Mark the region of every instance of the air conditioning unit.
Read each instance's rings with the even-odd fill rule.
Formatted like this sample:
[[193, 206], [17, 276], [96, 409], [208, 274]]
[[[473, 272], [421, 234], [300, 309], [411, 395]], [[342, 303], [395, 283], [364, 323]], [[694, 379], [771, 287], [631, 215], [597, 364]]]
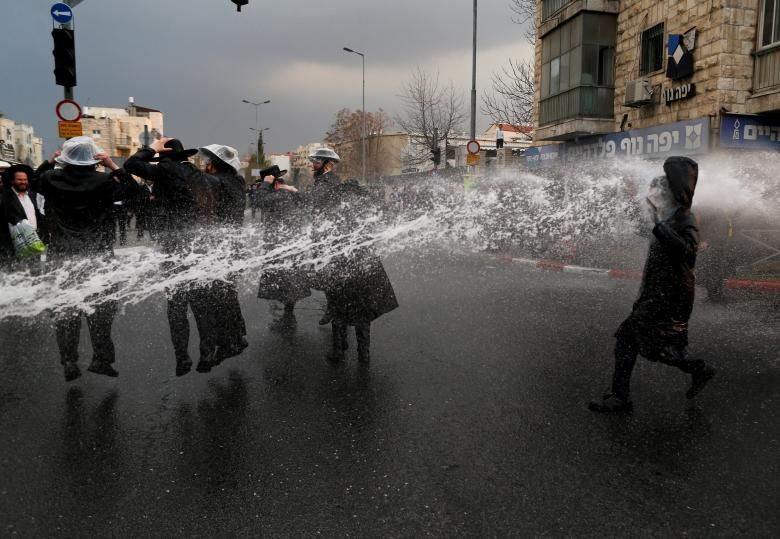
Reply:
[[652, 103], [652, 89], [651, 89], [649, 80], [640, 79], [640, 80], [629, 81], [626, 86], [625, 99], [625, 105], [629, 107], [640, 107], [644, 105]]

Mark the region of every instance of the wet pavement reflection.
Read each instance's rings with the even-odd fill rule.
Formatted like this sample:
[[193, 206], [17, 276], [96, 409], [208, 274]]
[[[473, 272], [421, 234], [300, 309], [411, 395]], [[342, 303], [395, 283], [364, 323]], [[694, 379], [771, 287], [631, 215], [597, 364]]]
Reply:
[[[282, 332], [268, 329], [278, 312], [246, 291], [242, 298], [251, 346], [207, 375], [193, 372], [178, 379], [161, 296], [124, 310], [114, 325], [119, 379], [87, 375], [68, 386], [62, 379], [53, 332], [45, 316], [30, 322], [0, 322], [2, 353], [0, 401], [0, 528], [4, 536], [42, 537], [109, 536], [355, 536], [658, 535], [771, 536], [779, 528], [776, 514], [778, 426], [774, 403], [778, 400], [778, 321], [769, 304], [698, 305], [692, 323], [692, 346], [719, 366], [722, 376], [692, 405], [685, 401], [686, 380], [656, 364], [640, 361], [634, 387], [636, 412], [622, 417], [593, 416], [585, 405], [610, 375], [612, 333], [636, 294], [636, 283], [598, 280], [585, 276], [528, 272], [520, 268], [455, 257], [387, 260], [401, 308], [375, 323], [371, 365], [358, 364], [353, 334], [345, 363], [334, 366], [325, 361], [331, 330], [317, 325], [324, 301], [318, 294], [298, 304], [296, 328]], [[90, 350], [82, 334], [82, 350]]]

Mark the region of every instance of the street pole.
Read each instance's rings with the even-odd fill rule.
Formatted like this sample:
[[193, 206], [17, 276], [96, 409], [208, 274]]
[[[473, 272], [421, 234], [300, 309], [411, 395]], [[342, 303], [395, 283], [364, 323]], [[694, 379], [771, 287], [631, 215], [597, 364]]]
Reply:
[[260, 102], [253, 102], [242, 98], [241, 102], [254, 106], [255, 110], [255, 126], [254, 131], [258, 132], [257, 152], [258, 151], [257, 155], [258, 167], [259, 165], [259, 160], [262, 153], [262, 132], [259, 128], [258, 110], [261, 105], [271, 103], [270, 99]]
[[365, 103], [365, 55], [361, 54], [362, 62], [362, 104], [363, 116], [362, 159], [362, 179], [364, 186], [366, 182], [366, 151], [367, 135], [366, 120], [367, 122]]
[[472, 71], [471, 105], [470, 137], [473, 141], [476, 136], [476, 80], [477, 28], [477, 0], [474, 0], [473, 5], [473, 48]]
[[362, 60], [362, 125], [361, 129], [362, 133], [361, 140], [362, 152], [362, 180], [365, 185], [366, 179], [366, 150], [367, 128], [366, 122], [367, 116], [365, 105], [365, 54], [347, 47], [343, 47], [344, 51], [361, 56]]

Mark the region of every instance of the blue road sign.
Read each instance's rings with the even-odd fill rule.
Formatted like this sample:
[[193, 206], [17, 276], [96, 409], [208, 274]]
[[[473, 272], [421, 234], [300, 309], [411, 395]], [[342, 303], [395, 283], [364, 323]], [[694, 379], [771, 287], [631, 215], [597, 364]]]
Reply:
[[65, 24], [71, 21], [73, 17], [73, 13], [71, 7], [66, 4], [62, 3], [55, 3], [51, 8], [51, 14], [53, 18], [56, 22], [61, 24]]

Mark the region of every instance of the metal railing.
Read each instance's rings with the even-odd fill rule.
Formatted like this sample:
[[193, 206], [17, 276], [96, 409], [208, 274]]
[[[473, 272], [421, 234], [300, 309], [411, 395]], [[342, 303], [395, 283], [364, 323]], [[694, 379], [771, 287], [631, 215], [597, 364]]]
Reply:
[[570, 3], [574, 0], [544, 0], [542, 4], [542, 21], [544, 22], [557, 12]]
[[754, 92], [759, 92], [780, 86], [780, 45], [773, 48], [754, 52]]
[[591, 118], [614, 118], [614, 88], [608, 87], [600, 87], [580, 86], [540, 101], [539, 125], [545, 125], [562, 120], [586, 117]]

